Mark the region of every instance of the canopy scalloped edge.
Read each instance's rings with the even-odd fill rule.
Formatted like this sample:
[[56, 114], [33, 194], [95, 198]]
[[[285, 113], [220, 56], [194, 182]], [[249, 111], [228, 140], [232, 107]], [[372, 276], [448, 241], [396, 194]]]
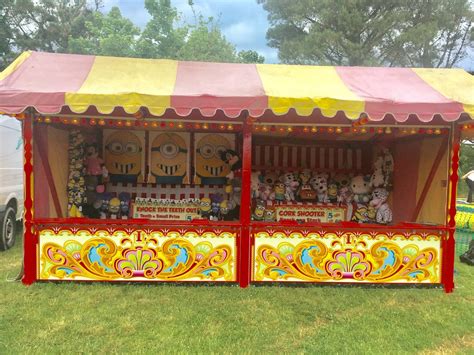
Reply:
[[[181, 108], [177, 109], [172, 107], [118, 106], [104, 108], [104, 106], [98, 107], [94, 105], [73, 106], [63, 105], [49, 110], [39, 109], [33, 106], [16, 107], [13, 110], [6, 107], [0, 107], [0, 114], [11, 115], [24, 113], [30, 107], [34, 108], [40, 115], [51, 115], [60, 114], [63, 108], [69, 108], [74, 114], [82, 114], [89, 110], [95, 108], [101, 115], [109, 115], [113, 113], [115, 109], [122, 109], [128, 114], [134, 115], [142, 108], [146, 108], [154, 116], [163, 116], [168, 109], [173, 110], [176, 115], [184, 118], [189, 116], [195, 110], [199, 112], [203, 117], [207, 118], [214, 117], [219, 111], [229, 118], [236, 118], [240, 116], [245, 112], [249, 112], [249, 117], [259, 118], [270, 112], [277, 116], [285, 116], [291, 109], [280, 110], [280, 111], [269, 108], [262, 110], [256, 110], [238, 109], [234, 110], [213, 108], [206, 109], [198, 108]], [[436, 116], [442, 117], [445, 122], [453, 122], [459, 120], [462, 115], [466, 115], [474, 119], [468, 112], [452, 113], [445, 114], [437, 113], [426, 115], [419, 115], [415, 113], [401, 114], [395, 114], [391, 112], [387, 112], [378, 116], [370, 115], [366, 112], [349, 112], [341, 110], [325, 110], [318, 107], [294, 109], [299, 116], [308, 117], [312, 115], [314, 111], [319, 109], [324, 117], [331, 119], [335, 117], [338, 113], [342, 113], [350, 120], [357, 120], [363, 115], [367, 116], [370, 121], [377, 122], [383, 121], [386, 116], [393, 116], [397, 122], [403, 123], [407, 121], [410, 116], [416, 116], [420, 122], [427, 123], [431, 122]]]

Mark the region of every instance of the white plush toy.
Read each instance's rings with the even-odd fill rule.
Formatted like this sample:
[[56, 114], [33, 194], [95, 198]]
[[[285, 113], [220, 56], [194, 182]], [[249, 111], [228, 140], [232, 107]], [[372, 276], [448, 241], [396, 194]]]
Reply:
[[373, 206], [376, 210], [376, 222], [383, 224], [392, 223], [392, 212], [387, 202], [387, 200], [389, 195], [388, 191], [384, 188], [376, 188], [372, 194], [372, 199], [370, 202], [370, 206]]
[[261, 183], [262, 179], [261, 172], [257, 171], [251, 173], [251, 198], [257, 198], [259, 194], [259, 187]]
[[314, 190], [316, 191], [317, 195], [317, 201], [320, 202], [325, 203], [329, 202], [328, 193], [328, 184], [327, 182], [328, 178], [328, 174], [324, 173], [315, 173], [311, 179], [310, 178], [309, 183]]
[[382, 155], [381, 157], [380, 155], [374, 163], [374, 171], [372, 175], [371, 174], [370, 185], [371, 187], [375, 188], [384, 186], [385, 182], [385, 175], [384, 177], [383, 167], [384, 161]]
[[354, 195], [354, 200], [358, 205], [362, 205], [367, 204], [370, 200], [370, 194], [371, 190], [370, 183], [370, 176], [357, 175], [351, 179], [350, 187]]

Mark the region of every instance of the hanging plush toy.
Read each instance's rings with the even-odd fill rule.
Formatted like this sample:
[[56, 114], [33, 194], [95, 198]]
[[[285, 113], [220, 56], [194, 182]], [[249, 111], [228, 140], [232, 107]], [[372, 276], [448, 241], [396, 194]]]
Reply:
[[392, 212], [387, 202], [389, 194], [385, 188], [376, 188], [372, 193], [372, 199], [369, 204], [376, 210], [376, 222], [383, 224], [392, 223]]
[[347, 208], [346, 213], [346, 221], [350, 221], [352, 219], [353, 215], [354, 207], [357, 207], [355, 203], [353, 201], [354, 196], [351, 189], [347, 186], [344, 187], [340, 188], [338, 192], [338, 197], [337, 201], [339, 205], [348, 207]]
[[393, 156], [388, 148], [384, 148], [382, 151], [383, 155], [383, 172], [385, 177], [385, 181], [384, 186], [387, 190], [391, 191], [393, 187], [393, 181], [394, 161]]
[[239, 156], [234, 150], [228, 149], [226, 150], [221, 152], [221, 158], [226, 164], [230, 165], [230, 173], [225, 176], [230, 180], [232, 180], [236, 178], [241, 178], [241, 174], [242, 164], [241, 160]]
[[383, 170], [383, 164], [384, 164], [382, 155], [380, 156], [375, 160], [373, 168], [374, 170], [370, 180], [370, 186], [374, 188], [380, 187], [384, 186], [385, 182], [385, 178]]
[[[108, 176], [108, 172], [105, 166], [103, 159], [100, 158], [98, 152], [98, 148], [97, 144], [93, 143], [94, 144], [89, 144], [86, 148], [85, 167], [86, 165], [86, 175], [96, 177], [97, 181], [97, 186], [101, 185], [106, 182], [104, 181]], [[98, 190], [102, 190], [101, 186]]]

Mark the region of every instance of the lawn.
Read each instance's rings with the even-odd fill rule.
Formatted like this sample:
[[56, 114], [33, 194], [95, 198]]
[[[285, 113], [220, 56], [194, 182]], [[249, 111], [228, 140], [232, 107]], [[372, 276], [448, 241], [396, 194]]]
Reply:
[[447, 295], [439, 288], [403, 288], [318, 286], [312, 287], [279, 287], [275, 286], [240, 288], [233, 286], [190, 286], [134, 284], [37, 283], [27, 288], [20, 283], [6, 281], [16, 275], [21, 265], [21, 246], [19, 242], [11, 251], [0, 253], [0, 353], [123, 352], [145, 353], [193, 352], [242, 352], [393, 353], [409, 352], [474, 353], [474, 268], [457, 263], [455, 276], [457, 288], [453, 294]]

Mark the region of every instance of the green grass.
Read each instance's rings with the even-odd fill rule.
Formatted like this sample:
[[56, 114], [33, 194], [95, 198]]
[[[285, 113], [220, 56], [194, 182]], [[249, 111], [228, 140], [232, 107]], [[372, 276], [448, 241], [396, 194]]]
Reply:
[[27, 288], [20, 283], [6, 281], [16, 275], [21, 265], [21, 247], [19, 242], [11, 251], [0, 253], [0, 353], [137, 352], [141, 353], [198, 352], [248, 352], [381, 353], [431, 352], [448, 353], [474, 353], [474, 268], [457, 263], [455, 276], [457, 288], [453, 294], [447, 295], [439, 288], [326, 287], [286, 287], [270, 286], [241, 289], [235, 286], [187, 286], [147, 284], [63, 283], [37, 283]]

